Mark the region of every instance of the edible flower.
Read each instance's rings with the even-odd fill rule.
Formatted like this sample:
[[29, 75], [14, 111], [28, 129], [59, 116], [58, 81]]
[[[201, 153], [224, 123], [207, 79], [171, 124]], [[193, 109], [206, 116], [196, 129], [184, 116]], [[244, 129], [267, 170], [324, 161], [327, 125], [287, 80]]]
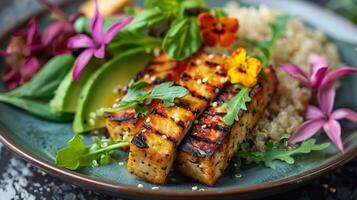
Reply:
[[294, 144], [298, 142], [306, 140], [314, 135], [322, 128], [323, 128], [326, 133], [331, 140], [336, 146], [339, 150], [343, 151], [343, 146], [341, 138], [341, 127], [338, 121], [342, 119], [347, 119], [353, 122], [357, 123], [357, 113], [349, 109], [342, 108], [332, 111], [334, 103], [335, 95], [335, 89], [332, 83], [325, 86], [318, 91], [317, 97], [319, 108], [312, 105], [309, 105], [306, 112], [306, 121], [298, 127], [296, 131], [289, 141], [290, 143]]
[[262, 68], [261, 66], [261, 62], [257, 59], [252, 57], [247, 57], [247, 53], [245, 49], [243, 48], [238, 48], [233, 52], [231, 57], [227, 59], [224, 63], [225, 66], [228, 70], [228, 76], [230, 80], [231, 83], [236, 84], [240, 84], [246, 87], [251, 87], [255, 86], [257, 82], [258, 76]]
[[328, 65], [327, 61], [325, 57], [314, 54], [310, 54], [308, 61], [309, 65], [309, 72], [305, 73], [299, 66], [291, 64], [283, 64], [279, 67], [285, 72], [291, 76], [297, 79], [306, 86], [310, 88], [315, 91], [319, 89], [317, 88], [323, 87], [329, 84], [338, 78], [345, 75], [353, 73], [357, 73], [357, 69], [350, 67], [343, 67], [332, 72], [328, 73]]
[[78, 80], [79, 76], [92, 57], [94, 56], [102, 60], [105, 56], [105, 48], [107, 44], [111, 42], [120, 30], [132, 21], [133, 17], [128, 17], [124, 18], [121, 22], [115, 23], [108, 28], [104, 34], [103, 25], [104, 20], [99, 11], [98, 4], [96, 1], [96, 6], [95, 13], [93, 17], [90, 21], [90, 26], [91, 36], [83, 34], [79, 34], [69, 39], [68, 46], [69, 48], [76, 49], [80, 48], [84, 49], [82, 53], [78, 56], [76, 61], [74, 65], [73, 76], [73, 80]]
[[222, 47], [228, 47], [236, 40], [237, 36], [236, 32], [238, 31], [239, 27], [239, 23], [238, 19], [234, 18], [226, 17], [224, 16], [218, 19], [215, 18], [211, 13], [207, 12], [203, 13], [201, 13], [198, 17], [199, 25], [200, 23], [201, 32], [201, 36], [203, 40], [203, 42], [209, 46], [214, 46], [219, 45]]

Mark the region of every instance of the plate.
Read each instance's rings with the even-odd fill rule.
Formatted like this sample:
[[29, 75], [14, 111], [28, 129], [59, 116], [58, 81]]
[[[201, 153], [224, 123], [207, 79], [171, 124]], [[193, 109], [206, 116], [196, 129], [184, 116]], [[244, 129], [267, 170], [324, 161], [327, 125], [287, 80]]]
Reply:
[[[98, 168], [85, 168], [75, 172], [56, 167], [54, 163], [56, 152], [59, 148], [63, 147], [72, 136], [71, 123], [63, 124], [53, 123], [36, 118], [17, 108], [0, 103], [0, 141], [18, 155], [43, 170], [66, 181], [82, 186], [122, 197], [161, 199], [182, 199], [197, 198], [201, 199], [228, 198], [252, 198], [279, 192], [295, 187], [304, 182], [342, 165], [352, 159], [357, 153], [357, 126], [347, 123], [343, 125], [343, 141], [345, 148], [345, 152], [341, 153], [332, 145], [327, 149], [298, 157], [295, 165], [289, 165], [278, 162], [275, 170], [269, 169], [262, 166], [253, 165], [245, 166], [240, 172], [243, 178], [237, 178], [228, 173], [218, 181], [215, 187], [208, 187], [182, 177], [178, 174], [171, 174], [166, 185], [160, 186], [158, 190], [152, 190], [156, 185], [142, 181], [128, 173], [125, 166], [120, 166], [117, 162]], [[357, 66], [357, 28], [342, 18], [309, 3], [302, 1], [268, 1], [250, 0], [244, 3], [257, 4], [262, 2], [291, 14], [297, 15], [304, 19], [307, 24], [320, 29], [327, 33], [331, 41], [337, 45], [342, 59], [345, 63], [351, 66]], [[336, 105], [351, 108], [357, 111], [357, 76], [350, 76], [343, 80], [343, 85], [338, 91]], [[223, 5], [226, 1], [219, 1], [209, 0], [209, 4], [215, 6]], [[206, 189], [203, 191], [192, 191], [193, 186]], [[85, 140], [89, 143], [91, 139], [89, 135], [85, 135]], [[126, 155], [121, 153], [122, 160], [126, 160]], [[143, 184], [144, 188], [138, 188], [137, 184]]]

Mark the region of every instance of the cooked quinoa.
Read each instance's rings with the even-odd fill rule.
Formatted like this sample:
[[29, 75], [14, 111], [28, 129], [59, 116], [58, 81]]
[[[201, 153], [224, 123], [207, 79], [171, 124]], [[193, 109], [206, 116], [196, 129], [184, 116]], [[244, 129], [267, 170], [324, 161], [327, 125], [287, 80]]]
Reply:
[[[259, 122], [249, 139], [254, 144], [254, 148], [258, 150], [265, 150], [266, 141], [270, 140], [277, 141], [284, 134], [292, 134], [295, 130], [303, 121], [303, 114], [311, 97], [311, 91], [302, 85], [296, 80], [279, 70], [278, 65], [284, 63], [292, 63], [301, 66], [306, 70], [308, 69], [307, 62], [310, 53], [316, 53], [324, 56], [328, 59], [331, 68], [342, 66], [336, 48], [333, 44], [328, 42], [326, 36], [321, 32], [317, 30], [312, 30], [304, 25], [302, 21], [297, 18], [293, 18], [289, 23], [284, 37], [278, 42], [271, 59], [271, 62], [275, 67], [280, 84], [277, 89], [277, 93], [266, 111], [264, 116]], [[232, 49], [238, 46], [244, 46], [244, 38], [256, 41], [266, 39], [270, 37], [271, 31], [269, 27], [269, 23], [274, 21], [281, 13], [265, 6], [253, 7], [240, 7], [236, 2], [231, 2], [226, 7], [226, 11], [229, 16], [238, 17], [240, 24], [240, 28], [238, 33], [239, 41]]]

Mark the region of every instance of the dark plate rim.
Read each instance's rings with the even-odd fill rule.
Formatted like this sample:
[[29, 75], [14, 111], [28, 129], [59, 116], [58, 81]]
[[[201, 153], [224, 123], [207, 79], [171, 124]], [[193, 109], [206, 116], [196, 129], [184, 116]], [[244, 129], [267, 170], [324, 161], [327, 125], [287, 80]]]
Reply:
[[[316, 168], [308, 170], [302, 173], [284, 178], [271, 181], [256, 185], [225, 189], [215, 190], [196, 191], [178, 190], [169, 189], [161, 190], [153, 190], [150, 188], [139, 188], [135, 186], [128, 185], [117, 183], [113, 183], [73, 171], [58, 167], [52, 164], [31, 152], [27, 152], [25, 148], [18, 144], [2, 131], [0, 129], [0, 142], [11, 151], [34, 166], [44, 171], [61, 179], [85, 187], [111, 194], [122, 196], [143, 197], [154, 198], [152, 197], [181, 199], [191, 197], [198, 197], [207, 199], [211, 198], [227, 196], [242, 196], [246, 197], [250, 195], [255, 196], [261, 196], [263, 192], [272, 193], [278, 192], [279, 188], [284, 187], [289, 188], [306, 182], [323, 174], [343, 165], [357, 156], [357, 146], [354, 146], [341, 154], [336, 158]], [[13, 27], [2, 32], [6, 33], [0, 37], [0, 41], [4, 39], [5, 35], [8, 35]], [[37, 16], [43, 14], [45, 10], [39, 10], [30, 16]], [[17, 23], [19, 24], [25, 24], [26, 19]], [[72, 1], [68, 0], [62, 5], [67, 5]]]

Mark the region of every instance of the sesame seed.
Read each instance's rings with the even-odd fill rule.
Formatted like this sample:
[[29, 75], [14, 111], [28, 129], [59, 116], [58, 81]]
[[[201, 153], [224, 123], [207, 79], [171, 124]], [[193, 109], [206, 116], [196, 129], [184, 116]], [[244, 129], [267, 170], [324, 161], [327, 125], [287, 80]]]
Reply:
[[204, 129], [208, 126], [205, 124], [200, 127], [203, 129]]
[[144, 187], [143, 184], [138, 184], [137, 187], [139, 188], [143, 188]]
[[212, 105], [213, 107], [217, 107], [218, 105], [218, 103], [217, 102], [213, 102]]
[[159, 189], [159, 187], [153, 187], [150, 189], [155, 190]]
[[202, 84], [202, 80], [200, 79], [198, 79], [197, 82], [197, 84]]
[[192, 191], [194, 191], [198, 190], [198, 186], [193, 186], [192, 189]]
[[213, 54], [209, 54], [208, 57], [209, 59], [213, 59], [214, 57], [214, 55]]
[[149, 123], [151, 121], [149, 116], [146, 120], [146, 123]]
[[147, 129], [143, 129], [142, 131], [143, 133], [147, 131]]
[[208, 82], [208, 78], [206, 77], [203, 79], [202, 80], [203, 83]]
[[163, 140], [164, 139], [167, 139], [167, 136], [166, 135], [162, 135]]
[[199, 65], [203, 62], [199, 59], [194, 62], [198, 65]]
[[228, 77], [224, 77], [224, 79], [222, 76], [221, 81], [222, 82], [224, 83], [228, 81]]
[[148, 79], [149, 78], [149, 74], [145, 74], [144, 79]]
[[124, 164], [124, 162], [119, 162], [118, 164], [119, 166], [123, 166]]
[[156, 77], [154, 76], [150, 78], [150, 82], [151, 80], [152, 82], [156, 80]]
[[221, 70], [222, 68], [219, 64], [216, 68], [217, 70]]
[[89, 121], [90, 125], [94, 126], [95, 124], [95, 120], [93, 118], [89, 119]]
[[98, 132], [100, 131], [96, 130], [92, 132], [94, 133], [92, 134], [98, 135], [100, 133]]
[[180, 119], [176, 118], [174, 118], [174, 120], [176, 123], [180, 122]]
[[91, 112], [90, 114], [90, 118], [96, 118], [96, 116], [97, 116], [95, 112]]

